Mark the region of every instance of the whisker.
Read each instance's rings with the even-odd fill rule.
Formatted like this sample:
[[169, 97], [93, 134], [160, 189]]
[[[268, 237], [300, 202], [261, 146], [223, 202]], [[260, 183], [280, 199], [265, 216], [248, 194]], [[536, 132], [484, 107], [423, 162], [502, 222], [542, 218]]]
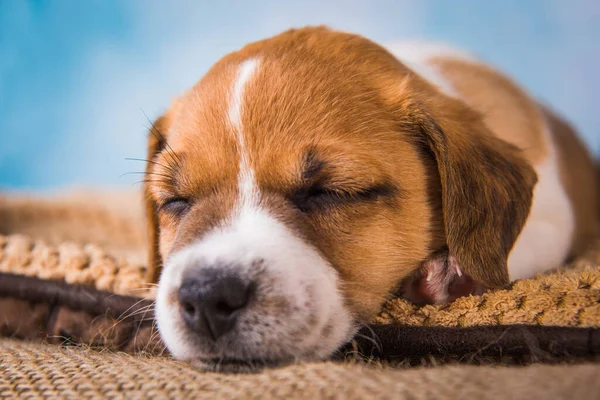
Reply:
[[380, 338], [378, 336], [375, 332], [369, 325], [365, 324], [361, 324], [363, 327], [368, 329], [372, 336], [372, 337], [367, 336], [359, 333], [356, 334], [357, 337], [360, 337], [371, 342], [380, 353], [382, 350], [382, 346]]
[[[135, 307], [139, 304], [147, 300], [145, 299], [141, 299], [137, 301], [128, 308], [117, 318], [117, 322], [119, 322], [123, 321], [126, 317], [122, 317], [131, 310], [134, 309], [135, 312]], [[154, 304], [153, 302], [152, 305]], [[147, 307], [146, 305], [145, 307]]]
[[160, 356], [165, 352], [165, 347], [161, 346], [160, 333], [157, 328], [156, 323], [154, 323], [151, 327], [151, 332], [150, 339], [149, 339], [147, 349], [150, 347], [148, 347], [151, 343], [153, 345], [151, 350], [150, 351], [152, 354], [157, 353], [157, 348], [161, 349], [160, 350], [160, 353], [156, 354]]
[[152, 303], [145, 306], [143, 306], [139, 308], [134, 309], [131, 313], [125, 316], [124, 317], [124, 318], [128, 318], [132, 316], [136, 315], [147, 310], [154, 308], [154, 303]]
[[122, 316], [123, 319], [127, 319], [141, 314], [151, 310], [154, 308], [154, 305], [149, 305], [133, 311], [130, 313], [124, 316]]
[[165, 353], [166, 349], [166, 348], [160, 337], [160, 334], [156, 321], [152, 324], [152, 333], [150, 339], [150, 343], [154, 342], [154, 345], [152, 349], [152, 353], [156, 352], [157, 346], [160, 350], [160, 353], [156, 354], [160, 356], [161, 356]]
[[144, 183], [148, 183], [152, 182], [157, 183], [161, 183], [166, 185], [170, 183], [168, 182], [163, 180], [159, 180], [145, 179], [146, 180], [142, 180], [132, 183], [132, 186], [137, 184]]
[[136, 158], [125, 158], [125, 160], [132, 161], [137, 161], [149, 163], [153, 164], [158, 165], [165, 168], [174, 173], [175, 173], [175, 169], [174, 171], [173, 166], [168, 166], [158, 162], [151, 160]]
[[120, 178], [127, 175], [138, 174], [145, 174], [159, 176], [167, 178], [172, 180], [172, 176], [165, 174], [151, 172], [145, 173], [147, 172], [139, 172], [135, 171], [137, 172], [130, 172], [124, 173], [119, 176]]
[[376, 340], [372, 338], [365, 335], [360, 334], [356, 334], [355, 336], [366, 340], [370, 342], [379, 350], [379, 346]]
[[143, 110], [144, 109], [140, 109], [148, 121], [151, 125], [152, 129], [149, 130], [158, 138], [156, 139], [158, 139], [164, 142], [167, 149], [167, 153], [169, 153], [173, 158], [176, 163], [176, 165], [180, 165], [182, 162], [181, 158], [177, 155], [169, 144], [164, 136], [156, 127], [154, 124]]

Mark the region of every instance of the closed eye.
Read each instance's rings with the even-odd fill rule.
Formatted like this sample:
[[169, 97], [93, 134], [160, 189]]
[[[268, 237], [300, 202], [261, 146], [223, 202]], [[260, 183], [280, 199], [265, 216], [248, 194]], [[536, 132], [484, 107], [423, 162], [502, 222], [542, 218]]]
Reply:
[[309, 187], [301, 188], [291, 195], [291, 200], [299, 210], [306, 213], [319, 210], [326, 209], [332, 206], [357, 202], [367, 202], [374, 201], [383, 196], [389, 196], [394, 193], [394, 189], [387, 185], [378, 185], [355, 191], [351, 191], [335, 188], [329, 188], [316, 184]]
[[179, 217], [185, 214], [190, 208], [190, 204], [189, 200], [182, 197], [173, 197], [166, 200], [159, 205], [158, 210], [160, 212], [164, 212], [169, 214], [175, 216]]

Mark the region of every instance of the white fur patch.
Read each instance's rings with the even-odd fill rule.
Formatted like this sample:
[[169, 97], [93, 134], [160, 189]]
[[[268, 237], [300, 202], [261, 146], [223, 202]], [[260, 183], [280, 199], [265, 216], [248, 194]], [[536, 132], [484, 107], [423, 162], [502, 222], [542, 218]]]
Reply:
[[549, 154], [543, 162], [534, 167], [538, 176], [538, 182], [534, 190], [532, 207], [528, 219], [509, 256], [508, 263], [508, 269], [511, 280], [528, 278], [540, 273], [556, 268], [563, 264], [571, 248], [575, 225], [574, 216], [570, 202], [560, 180], [558, 162], [556, 151], [550, 132], [546, 130], [546, 140], [549, 145]]
[[259, 65], [259, 60], [255, 59], [251, 59], [243, 62], [238, 68], [236, 79], [231, 95], [228, 113], [229, 122], [236, 135], [238, 143], [240, 161], [239, 166], [238, 187], [240, 196], [240, 205], [248, 203], [255, 203], [257, 199], [254, 178], [254, 172], [251, 168], [248, 151], [246, 147], [244, 136], [244, 129], [242, 119], [244, 105], [243, 101], [247, 83], [255, 73]]
[[432, 58], [441, 56], [469, 60], [474, 60], [474, 57], [464, 51], [458, 50], [444, 44], [422, 42], [403, 41], [391, 43], [384, 47], [391, 53], [401, 62], [417, 74], [438, 88], [445, 94], [454, 97], [458, 96], [452, 85], [446, 80], [437, 67], [429, 62]]

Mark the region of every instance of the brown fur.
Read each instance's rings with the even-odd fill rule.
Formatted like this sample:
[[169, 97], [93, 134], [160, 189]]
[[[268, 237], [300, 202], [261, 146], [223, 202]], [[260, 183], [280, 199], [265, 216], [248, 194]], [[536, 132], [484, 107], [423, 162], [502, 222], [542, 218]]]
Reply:
[[[397, 284], [418, 268], [432, 253], [447, 245], [466, 273], [489, 286], [498, 287], [508, 283], [506, 258], [529, 212], [535, 175], [517, 148], [491, 135], [481, 116], [462, 102], [446, 97], [411, 72], [381, 47], [361, 37], [318, 28], [289, 31], [273, 38], [249, 45], [217, 62], [207, 75], [172, 107], [161, 129], [176, 157], [150, 137], [149, 159], [168, 166], [149, 165], [148, 173], [165, 175], [169, 178], [147, 183], [148, 207], [154, 245], [158, 233], [162, 258], [203, 235], [211, 227], [228, 218], [237, 196], [239, 153], [236, 136], [227, 123], [228, 91], [233, 86], [235, 69], [242, 60], [260, 58], [260, 66], [246, 88], [243, 115], [244, 138], [264, 206], [312, 245], [340, 272], [341, 288], [353, 313], [364, 319], [371, 318]], [[317, 184], [351, 193], [342, 201], [331, 201], [325, 207], [303, 213], [294, 202], [298, 193]], [[170, 197], [188, 198], [190, 205], [185, 214], [152, 213]], [[156, 246], [150, 256], [159, 264]]]
[[484, 124], [492, 130], [493, 134], [501, 139], [518, 147], [529, 162], [535, 165], [544, 159], [548, 153], [548, 146], [544, 133], [545, 126], [542, 114], [537, 106], [524, 91], [509, 79], [485, 65], [476, 62], [447, 58], [437, 57], [431, 61], [439, 67], [442, 73], [463, 100], [480, 112]]

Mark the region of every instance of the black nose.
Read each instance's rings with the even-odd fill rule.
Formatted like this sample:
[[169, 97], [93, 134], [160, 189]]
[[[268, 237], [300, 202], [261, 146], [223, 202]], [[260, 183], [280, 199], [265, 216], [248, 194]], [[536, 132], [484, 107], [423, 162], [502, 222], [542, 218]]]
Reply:
[[181, 314], [189, 328], [200, 335], [209, 337], [215, 340], [226, 333], [232, 330], [240, 313], [247, 305], [254, 291], [254, 284], [245, 282], [237, 276], [223, 275], [220, 271], [207, 270], [185, 278], [179, 290], [179, 300], [181, 308]]

